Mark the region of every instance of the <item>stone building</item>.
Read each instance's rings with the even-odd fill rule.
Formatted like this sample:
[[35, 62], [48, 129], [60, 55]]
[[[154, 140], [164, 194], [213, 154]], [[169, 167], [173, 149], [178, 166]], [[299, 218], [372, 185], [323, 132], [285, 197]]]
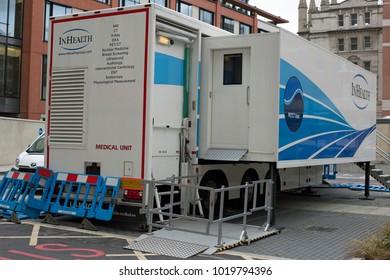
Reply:
[[298, 34], [310, 41], [354, 63], [378, 75], [377, 92], [377, 116], [382, 117], [382, 110], [389, 110], [390, 108], [382, 108], [382, 64], [382, 5], [376, 0], [349, 0], [341, 1], [333, 0], [309, 1], [309, 7], [306, 0], [300, 0], [298, 8], [299, 18]]

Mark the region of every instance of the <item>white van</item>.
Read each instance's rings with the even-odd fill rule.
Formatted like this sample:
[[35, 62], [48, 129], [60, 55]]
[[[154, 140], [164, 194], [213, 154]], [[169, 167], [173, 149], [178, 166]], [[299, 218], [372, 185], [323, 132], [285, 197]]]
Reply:
[[45, 137], [45, 133], [42, 133], [32, 144], [16, 158], [15, 163], [12, 169], [17, 170], [24, 172], [35, 172], [36, 168], [39, 167], [44, 166], [44, 155]]

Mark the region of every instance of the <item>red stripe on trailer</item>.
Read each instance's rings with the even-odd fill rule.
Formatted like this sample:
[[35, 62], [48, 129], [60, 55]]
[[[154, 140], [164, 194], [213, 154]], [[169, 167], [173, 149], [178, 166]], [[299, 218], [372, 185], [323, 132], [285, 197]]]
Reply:
[[14, 172], [12, 175], [12, 179], [18, 179], [20, 173], [18, 172]]
[[23, 176], [25, 177], [22, 179], [27, 181], [30, 180], [30, 179], [32, 175], [33, 174], [27, 173]]

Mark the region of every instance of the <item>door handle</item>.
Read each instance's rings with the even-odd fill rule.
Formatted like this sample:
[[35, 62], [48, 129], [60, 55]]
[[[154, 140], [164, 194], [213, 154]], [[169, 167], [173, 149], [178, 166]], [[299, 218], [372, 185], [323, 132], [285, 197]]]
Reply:
[[246, 98], [247, 100], [247, 104], [249, 107], [250, 103], [250, 86], [247, 86], [246, 96], [247, 94]]

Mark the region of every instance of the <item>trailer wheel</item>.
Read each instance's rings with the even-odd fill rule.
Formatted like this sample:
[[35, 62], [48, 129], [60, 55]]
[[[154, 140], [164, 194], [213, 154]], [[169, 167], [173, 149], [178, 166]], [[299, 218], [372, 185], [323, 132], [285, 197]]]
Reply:
[[[202, 179], [200, 183], [200, 186], [204, 186], [209, 187], [216, 189], [220, 189], [222, 185], [227, 186], [227, 180], [225, 174], [221, 171], [208, 171]], [[201, 202], [205, 218], [208, 218], [210, 209], [209, 210], [210, 202], [210, 192], [205, 190], [199, 190], [199, 195], [201, 199]], [[214, 200], [214, 217], [218, 217], [219, 216], [219, 212], [220, 194], [217, 194]]]
[[[259, 177], [257, 173], [254, 169], [248, 169], [244, 174], [241, 181], [241, 185], [245, 185], [246, 183], [250, 184], [254, 181], [260, 180], [259, 179]], [[248, 188], [248, 209], [252, 208], [253, 204], [254, 194], [254, 189], [255, 188], [252, 187]], [[243, 209], [245, 201], [245, 189], [241, 189], [240, 191], [239, 208], [239, 209]], [[258, 193], [259, 195], [260, 189], [258, 189]]]

